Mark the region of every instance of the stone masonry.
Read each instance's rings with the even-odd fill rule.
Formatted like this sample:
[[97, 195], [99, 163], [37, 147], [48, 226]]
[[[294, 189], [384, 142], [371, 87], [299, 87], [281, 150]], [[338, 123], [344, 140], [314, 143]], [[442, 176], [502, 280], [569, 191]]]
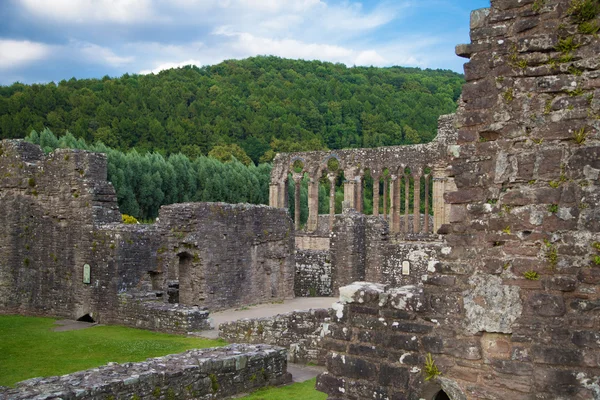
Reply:
[[261, 387], [284, 384], [291, 381], [291, 376], [287, 371], [286, 350], [268, 345], [232, 345], [227, 347], [186, 351], [186, 352], [147, 360], [143, 362], [118, 364], [114, 363], [92, 369], [58, 377], [35, 378], [20, 382], [13, 388], [0, 388], [0, 398], [10, 400], [36, 399], [41, 400], [59, 399], [68, 400], [80, 399], [89, 400], [125, 400], [216, 399], [229, 398], [237, 394], [246, 393]]
[[312, 309], [307, 311], [295, 311], [270, 317], [247, 319], [219, 324], [219, 337], [231, 343], [262, 343], [284, 347], [288, 350], [288, 361], [295, 363], [306, 363], [311, 362], [324, 366], [327, 350], [322, 344], [323, 339], [329, 334], [329, 326], [333, 318], [333, 309]]
[[340, 289], [341, 303], [336, 306], [337, 321], [330, 327], [328, 373], [319, 377], [318, 388], [334, 399], [380, 398], [432, 400], [443, 393], [451, 399], [600, 399], [600, 222], [600, 137], [598, 119], [600, 112], [600, 42], [594, 33], [600, 25], [598, 1], [572, 0], [491, 0], [491, 8], [473, 11], [471, 19], [471, 44], [458, 46], [457, 53], [471, 59], [465, 66], [466, 82], [457, 115], [458, 140], [450, 151], [449, 174], [457, 189], [445, 194], [447, 221], [439, 228], [445, 242], [425, 280], [416, 286], [393, 287], [361, 283]]
[[98, 322], [120, 324], [149, 329], [182, 333], [209, 328], [207, 307], [213, 310], [293, 297], [294, 261], [292, 224], [285, 211], [262, 206], [230, 205], [215, 203], [181, 204], [162, 207], [159, 222], [152, 225], [126, 225], [122, 223], [114, 189], [106, 179], [106, 159], [105, 155], [75, 150], [58, 150], [45, 156], [38, 146], [16, 140], [0, 141], [0, 219], [3, 227], [0, 231], [0, 313], [11, 313], [92, 319]]

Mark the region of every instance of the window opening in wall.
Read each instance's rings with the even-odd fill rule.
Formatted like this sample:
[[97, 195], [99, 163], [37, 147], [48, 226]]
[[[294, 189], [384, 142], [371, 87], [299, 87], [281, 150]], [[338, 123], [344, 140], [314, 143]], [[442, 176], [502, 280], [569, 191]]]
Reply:
[[440, 390], [433, 399], [434, 400], [450, 400], [449, 396], [442, 390]]
[[91, 317], [89, 313], [88, 313], [77, 319], [77, 321], [83, 322], [94, 323], [95, 323], [95, 320]]
[[187, 252], [183, 252], [178, 254], [179, 261], [178, 266], [178, 289], [177, 302], [183, 304], [192, 305], [193, 293], [191, 278], [191, 272], [193, 260], [193, 256]]

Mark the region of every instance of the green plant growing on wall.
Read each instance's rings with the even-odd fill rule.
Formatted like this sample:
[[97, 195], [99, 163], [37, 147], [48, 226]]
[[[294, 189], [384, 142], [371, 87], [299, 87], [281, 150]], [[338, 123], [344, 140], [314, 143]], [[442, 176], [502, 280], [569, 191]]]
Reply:
[[592, 245], [592, 246], [595, 250], [600, 251], [600, 242], [594, 242]]
[[438, 368], [433, 359], [431, 353], [428, 353], [425, 360], [425, 364], [423, 372], [424, 372], [425, 376], [425, 381], [428, 381], [433, 379], [440, 375], [441, 375], [441, 373]]
[[511, 48], [509, 56], [509, 59], [508, 64], [513, 67], [516, 68], [523, 69], [527, 68], [528, 64], [526, 60], [523, 59], [518, 56], [518, 51], [517, 46], [515, 43]]
[[593, 260], [594, 264], [599, 265], [600, 265], [600, 255], [595, 255], [593, 258]]
[[503, 94], [504, 101], [508, 104], [514, 100], [514, 92], [513, 88], [508, 88]]
[[600, 12], [600, 2], [597, 0], [572, 0], [567, 11], [567, 13], [575, 23], [581, 24], [595, 19]]
[[548, 210], [549, 212], [554, 214], [557, 213], [559, 208], [557, 204], [552, 204], [548, 206]]
[[512, 227], [508, 226], [506, 227], [501, 231], [506, 234], [511, 234], [511, 228]]
[[524, 272], [523, 275], [525, 278], [526, 279], [536, 281], [540, 279], [540, 276], [538, 272], [531, 270]]
[[558, 262], [558, 252], [556, 247], [551, 243], [547, 240], [543, 240], [546, 247], [544, 256], [546, 260], [550, 265], [552, 269], [556, 268], [556, 266]]
[[587, 136], [587, 134], [585, 130], [587, 128], [583, 127], [579, 129], [574, 131], [573, 135], [573, 139], [577, 144], [581, 144], [585, 143]]
[[536, 13], [537, 13], [545, 6], [546, 2], [546, 0], [535, 0], [535, 1], [532, 6], [532, 11]]
[[125, 224], [137, 224], [139, 223], [137, 219], [134, 217], [126, 214], [122, 214], [122, 222]]
[[580, 47], [580, 46], [581, 45], [574, 42], [574, 38], [573, 36], [569, 36], [569, 37], [562, 39], [560, 39], [555, 47], [555, 50], [564, 54], [568, 54], [573, 51]]
[[210, 374], [209, 377], [211, 381], [211, 388], [214, 394], [215, 393], [219, 390], [219, 384], [217, 378], [215, 374]]
[[578, 25], [578, 29], [579, 33], [583, 34], [587, 34], [596, 35], [599, 31], [600, 30], [600, 26], [596, 20], [591, 20], [593, 21], [587, 21], [582, 23]]
[[36, 182], [35, 178], [32, 177], [28, 179], [28, 184], [30, 187], [34, 187], [36, 186]]

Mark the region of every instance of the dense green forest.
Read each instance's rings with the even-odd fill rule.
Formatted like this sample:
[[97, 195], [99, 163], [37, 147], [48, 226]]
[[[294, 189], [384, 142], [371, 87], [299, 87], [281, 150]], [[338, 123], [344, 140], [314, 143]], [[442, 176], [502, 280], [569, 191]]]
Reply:
[[125, 75], [119, 78], [64, 80], [58, 83], [0, 86], [0, 138], [17, 138], [26, 136], [33, 130], [40, 132], [48, 128], [60, 136], [69, 131], [77, 138], [90, 143], [100, 141], [110, 147], [124, 152], [136, 148], [139, 155], [150, 151], [159, 153], [166, 157], [180, 152], [192, 159], [208, 154], [224, 161], [233, 154], [246, 165], [271, 160], [276, 152], [363, 147], [429, 142], [435, 135], [438, 115], [454, 112], [464, 78], [453, 71], [395, 67], [386, 68], [354, 67], [317, 61], [288, 60], [270, 56], [226, 61], [217, 65], [199, 68], [193, 66], [163, 71], [155, 75]]
[[48, 128], [40, 132], [32, 131], [25, 139], [42, 147], [46, 153], [58, 148], [80, 149], [105, 153], [108, 160], [108, 179], [114, 184], [121, 212], [145, 220], [156, 218], [161, 205], [193, 201], [268, 204], [271, 164], [263, 164], [256, 166], [252, 163], [247, 167], [235, 159], [225, 163], [211, 157], [200, 156], [192, 160], [183, 154], [171, 154], [167, 158], [158, 153], [139, 153], [135, 149], [126, 153], [110, 148], [99, 142], [88, 144], [82, 139], [78, 139], [69, 133], [58, 138]]

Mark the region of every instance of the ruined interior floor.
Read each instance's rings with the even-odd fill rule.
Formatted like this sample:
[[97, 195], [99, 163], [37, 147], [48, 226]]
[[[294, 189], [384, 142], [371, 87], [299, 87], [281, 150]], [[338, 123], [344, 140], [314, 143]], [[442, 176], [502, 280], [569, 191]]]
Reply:
[[306, 311], [311, 309], [330, 308], [333, 303], [337, 301], [337, 298], [331, 297], [311, 297], [307, 298], [299, 298], [287, 299], [282, 302], [252, 305], [245, 307], [220, 311], [211, 313], [210, 317], [214, 325], [214, 329], [199, 332], [194, 336], [199, 336], [214, 339], [218, 338], [219, 330], [218, 331], [219, 324], [249, 318], [253, 319], [273, 316], [293, 311]]

